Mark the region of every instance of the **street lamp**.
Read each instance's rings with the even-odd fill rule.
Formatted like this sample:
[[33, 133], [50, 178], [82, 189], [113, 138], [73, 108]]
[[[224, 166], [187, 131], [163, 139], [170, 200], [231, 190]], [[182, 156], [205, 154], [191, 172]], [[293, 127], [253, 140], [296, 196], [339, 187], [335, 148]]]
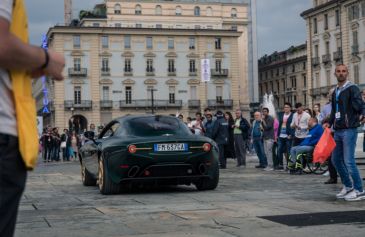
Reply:
[[72, 107], [70, 108], [71, 114], [71, 120], [70, 118], [71, 124], [71, 129], [73, 132], [74, 128], [74, 117], [73, 119], [74, 112], [74, 108]]
[[154, 114], [154, 91], [156, 91], [158, 90], [153, 88], [149, 88], [146, 90], [151, 92], [151, 113]]

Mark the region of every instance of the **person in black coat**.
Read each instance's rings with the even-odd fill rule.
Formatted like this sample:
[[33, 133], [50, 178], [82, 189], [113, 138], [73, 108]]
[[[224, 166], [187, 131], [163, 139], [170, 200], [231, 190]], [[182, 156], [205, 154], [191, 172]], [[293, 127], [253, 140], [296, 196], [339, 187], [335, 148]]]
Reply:
[[225, 118], [228, 123], [229, 135], [228, 140], [228, 144], [226, 144], [224, 148], [225, 152], [225, 157], [227, 158], [231, 158], [235, 159], [236, 158], [234, 144], [234, 138], [233, 134], [234, 126], [235, 122], [231, 113], [229, 112], [225, 112]]
[[69, 144], [67, 144], [68, 136], [69, 138], [69, 133], [68, 129], [64, 129], [64, 133], [61, 136], [61, 146], [63, 157], [63, 161], [69, 161], [70, 156], [69, 153]]
[[217, 119], [214, 124], [213, 129], [212, 138], [218, 145], [219, 151], [219, 155], [220, 167], [223, 169], [227, 168], [226, 167], [226, 158], [224, 155], [224, 147], [228, 142], [229, 131], [228, 130], [228, 122], [225, 120], [224, 115], [221, 111], [217, 111], [216, 115]]

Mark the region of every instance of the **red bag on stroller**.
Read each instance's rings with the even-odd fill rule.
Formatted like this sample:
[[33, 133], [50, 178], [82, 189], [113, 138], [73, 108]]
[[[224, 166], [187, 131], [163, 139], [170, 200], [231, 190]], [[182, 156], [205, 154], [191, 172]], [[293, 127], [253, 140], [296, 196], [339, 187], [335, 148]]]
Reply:
[[318, 163], [323, 164], [331, 155], [336, 146], [336, 144], [334, 139], [332, 136], [331, 131], [329, 128], [325, 128], [325, 130], [322, 135], [315, 148], [313, 154], [313, 163]]

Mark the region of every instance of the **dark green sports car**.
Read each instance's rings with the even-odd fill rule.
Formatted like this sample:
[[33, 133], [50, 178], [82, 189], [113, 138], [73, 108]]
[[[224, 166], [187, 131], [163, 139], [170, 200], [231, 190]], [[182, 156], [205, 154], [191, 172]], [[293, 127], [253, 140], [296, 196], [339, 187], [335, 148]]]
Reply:
[[218, 148], [214, 141], [206, 137], [194, 135], [185, 124], [175, 117], [158, 115], [124, 116], [112, 121], [105, 127], [96, 140], [92, 138], [80, 148], [80, 159], [82, 174], [82, 181], [85, 187], [98, 184], [101, 194], [112, 194], [120, 192], [122, 188], [136, 183], [178, 185], [182, 184], [187, 185], [194, 184], [198, 190], [211, 190], [217, 187], [219, 180]]

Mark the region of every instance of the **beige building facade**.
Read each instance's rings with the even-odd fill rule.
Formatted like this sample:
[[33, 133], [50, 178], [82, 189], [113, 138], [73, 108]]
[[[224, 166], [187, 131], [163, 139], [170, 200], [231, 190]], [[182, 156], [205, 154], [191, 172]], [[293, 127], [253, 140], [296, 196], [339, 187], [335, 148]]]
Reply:
[[[49, 86], [50, 114], [45, 114], [45, 124], [62, 128], [74, 128], [80, 131], [92, 123], [99, 125], [107, 123], [114, 118], [129, 114], [152, 113], [152, 107], [156, 114], [171, 114], [182, 113], [185, 117], [190, 116], [195, 117], [195, 113], [207, 107], [217, 110], [231, 111], [239, 107], [248, 114], [250, 105], [248, 74], [248, 5], [232, 1], [181, 1], [137, 1], [111, 0], [96, 6], [93, 12], [84, 15], [78, 23], [67, 26], [55, 26], [48, 31], [49, 47], [65, 55], [66, 65], [64, 72], [65, 80], [61, 82], [52, 82]], [[202, 83], [202, 59], [208, 59], [210, 65], [209, 72], [211, 81]], [[39, 81], [34, 84], [39, 114], [43, 105]]]
[[348, 66], [349, 70], [349, 79], [363, 88], [365, 87], [365, 0], [313, 0], [313, 8], [306, 10], [300, 15], [306, 20], [307, 34], [307, 57], [308, 64], [312, 67], [307, 67], [308, 81], [308, 87], [311, 91], [310, 104], [319, 103], [323, 104], [327, 101], [326, 95], [330, 89], [336, 85], [337, 81], [334, 75], [336, 65], [342, 63]]
[[283, 108], [285, 102], [290, 102], [293, 106], [298, 102], [302, 103], [306, 107], [308, 104], [308, 98], [309, 98], [307, 86], [307, 77], [306, 73], [307, 69], [307, 55], [306, 44], [297, 46], [293, 46], [284, 51], [278, 52], [274, 52], [273, 54], [264, 56], [259, 59], [259, 92], [261, 99], [266, 94], [273, 94], [275, 101], [275, 106], [280, 109]]

